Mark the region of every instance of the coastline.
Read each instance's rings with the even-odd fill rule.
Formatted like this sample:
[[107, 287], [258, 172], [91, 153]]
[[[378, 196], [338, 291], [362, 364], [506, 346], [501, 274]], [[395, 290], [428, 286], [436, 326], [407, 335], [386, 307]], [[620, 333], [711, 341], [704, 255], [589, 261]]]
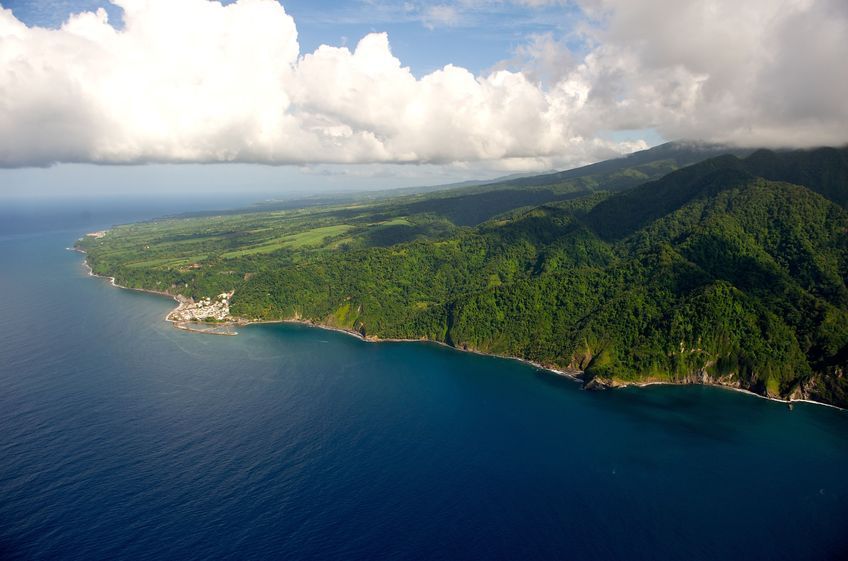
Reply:
[[[83, 262], [83, 264], [87, 271], [88, 276], [106, 280], [108, 280], [111, 285], [118, 288], [159, 295], [167, 297], [177, 302], [179, 302], [178, 298], [170, 293], [146, 289], [127, 287], [116, 283], [115, 277], [99, 275], [94, 273], [86, 258]], [[67, 248], [68, 250], [85, 255], [88, 253], [83, 250], [75, 247], [73, 248]]]
[[760, 394], [740, 387], [714, 382], [677, 382], [655, 381], [647, 382], [633, 382], [618, 384], [612, 386], [608, 386], [609, 389], [621, 389], [629, 387], [643, 388], [651, 386], [683, 386], [700, 385], [718, 388], [741, 393], [752, 396], [786, 405], [791, 405], [797, 403], [807, 403], [832, 408], [841, 411], [848, 411], [848, 409], [844, 408], [828, 403], [807, 399], [783, 399]]
[[375, 336], [362, 336], [359, 332], [343, 328], [321, 324], [308, 320], [290, 318], [281, 320], [262, 320], [256, 321], [244, 319], [238, 319], [234, 323], [238, 325], [248, 326], [253, 325], [288, 324], [300, 325], [345, 334], [367, 343], [430, 343], [456, 351], [489, 357], [517, 361], [558, 376], [566, 378], [579, 383], [583, 383], [582, 376], [583, 372], [578, 370], [570, 371], [560, 369], [520, 357], [484, 352], [478, 350], [456, 347], [444, 342], [425, 338], [382, 338]]
[[[178, 296], [165, 292], [139, 288], [128, 287], [118, 284], [113, 276], [105, 276], [96, 274], [88, 263], [85, 257], [83, 264], [87, 272], [88, 276], [108, 281], [110, 285], [116, 288], [157, 295], [169, 298], [178, 303], [177, 310], [183, 304]], [[173, 311], [166, 313], [165, 321], [172, 324], [175, 328], [187, 331], [211, 335], [232, 336], [237, 335], [237, 332], [227, 333], [217, 332], [213, 330], [216, 327], [221, 327], [240, 324], [235, 322], [224, 324], [197, 324], [207, 327], [207, 329], [194, 328], [185, 324], [188, 322], [182, 322], [170, 319], [170, 315]], [[85, 255], [88, 253], [77, 247], [71, 247], [67, 250]]]
[[[381, 338], [374, 336], [364, 336], [357, 331], [318, 323], [313, 321], [292, 318], [279, 320], [249, 320], [245, 318], [234, 318], [234, 321], [218, 324], [217, 327], [277, 324], [295, 324], [344, 334], [368, 343], [433, 343], [456, 351], [521, 362], [542, 371], [580, 383], [585, 390], [588, 382], [583, 378], [584, 372], [579, 370], [569, 371], [542, 364], [525, 358], [494, 353], [488, 353], [473, 349], [455, 347], [444, 342], [423, 338]], [[603, 389], [621, 389], [629, 387], [643, 388], [656, 385], [680, 386], [697, 385], [708, 386], [733, 391], [787, 405], [791, 408], [793, 403], [805, 403], [822, 406], [845, 412], [847, 409], [828, 403], [807, 399], [782, 399], [760, 394], [743, 388], [715, 382], [691, 382], [648, 381], [644, 382], [611, 383], [599, 382]], [[94, 273], [86, 258], [82, 261], [90, 276], [109, 281], [113, 287], [147, 293], [167, 297], [175, 301], [179, 307], [182, 303], [178, 297], [170, 293], [146, 289], [126, 287], [116, 283], [115, 277], [98, 275]], [[223, 333], [195, 328], [188, 324], [170, 319], [171, 311], [164, 319], [178, 329], [201, 334], [225, 336], [234, 336], [239, 332]], [[76, 247], [66, 249], [86, 255], [85, 251]]]

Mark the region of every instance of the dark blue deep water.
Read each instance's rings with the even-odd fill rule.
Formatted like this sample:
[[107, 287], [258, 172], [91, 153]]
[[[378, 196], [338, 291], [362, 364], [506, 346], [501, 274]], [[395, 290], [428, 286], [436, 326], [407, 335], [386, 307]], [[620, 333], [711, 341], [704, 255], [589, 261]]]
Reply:
[[369, 344], [341, 334], [295, 326], [252, 326], [231, 337], [192, 334], [173, 329], [162, 320], [172, 302], [156, 296], [116, 289], [85, 274], [80, 255], [64, 250], [84, 231], [110, 223], [102, 214], [59, 230], [35, 219], [19, 232], [0, 234], [0, 559], [31, 559], [529, 559], [841, 559], [848, 555], [848, 414], [802, 403], [794, 408], [729, 391], [702, 387], [663, 387], [591, 393], [569, 381], [513, 361], [469, 355], [429, 344]]

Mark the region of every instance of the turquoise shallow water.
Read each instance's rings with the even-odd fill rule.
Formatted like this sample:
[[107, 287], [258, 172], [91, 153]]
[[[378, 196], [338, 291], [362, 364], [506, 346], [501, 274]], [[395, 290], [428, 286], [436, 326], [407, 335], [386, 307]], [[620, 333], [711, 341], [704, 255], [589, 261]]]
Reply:
[[64, 250], [84, 229], [0, 236], [0, 310], [5, 326], [0, 332], [0, 559], [190, 559], [233, 558], [368, 559], [841, 559], [848, 553], [848, 415], [839, 411], [800, 403], [794, 408], [720, 389], [700, 387], [656, 387], [596, 393], [583, 391], [575, 383], [514, 361], [472, 355], [429, 344], [402, 343], [369, 344], [341, 334], [291, 325], [249, 326], [237, 338], [190, 334], [172, 328], [161, 319], [173, 303], [162, 297], [116, 289], [85, 274], [81, 256]]

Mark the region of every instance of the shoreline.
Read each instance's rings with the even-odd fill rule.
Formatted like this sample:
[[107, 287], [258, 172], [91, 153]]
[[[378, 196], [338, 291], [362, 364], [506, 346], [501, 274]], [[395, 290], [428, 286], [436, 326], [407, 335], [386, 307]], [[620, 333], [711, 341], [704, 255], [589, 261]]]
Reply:
[[[89, 277], [97, 278], [103, 280], [107, 280], [111, 286], [116, 288], [161, 296], [169, 298], [177, 303], [177, 310], [183, 304], [178, 297], [169, 293], [147, 289], [129, 287], [118, 284], [113, 276], [106, 276], [95, 274], [85, 258], [83, 264]], [[169, 317], [174, 310], [172, 310], [165, 316], [164, 321], [171, 323], [173, 327], [185, 331], [210, 335], [231, 336], [237, 335], [237, 332], [229, 333], [221, 333], [210, 330], [196, 329], [185, 324], [190, 322], [182, 322], [174, 320]], [[239, 322], [228, 322], [224, 324], [206, 324], [198, 322], [198, 325], [203, 325], [211, 328], [228, 326], [233, 325], [239, 325]], [[76, 247], [71, 247], [67, 250], [85, 255], [88, 253]]]
[[[456, 351], [520, 362], [537, 369], [581, 384], [585, 390], [587, 382], [582, 378], [583, 370], [567, 371], [549, 366], [521, 357], [484, 352], [473, 349], [456, 347], [444, 342], [423, 338], [381, 338], [374, 336], [364, 336], [357, 331], [316, 323], [309, 320], [296, 319], [268, 320], [251, 320], [236, 317], [234, 321], [218, 324], [218, 327], [284, 324], [293, 324], [345, 334], [367, 343], [431, 343]], [[701, 385], [733, 391], [787, 405], [791, 408], [792, 404], [803, 403], [822, 406], [846, 412], [848, 409], [828, 403], [807, 399], [782, 399], [760, 394], [746, 389], [713, 382], [690, 382], [648, 381], [642, 383], [638, 382], [618, 383], [610, 385], [602, 383], [603, 389], [621, 389], [629, 387], [643, 388], [654, 385], [683, 386]], [[95, 274], [85, 258], [83, 262], [89, 276], [109, 281], [110, 285], [117, 288], [168, 297], [181, 305], [181, 301], [176, 296], [166, 292], [127, 287], [117, 284], [114, 277]], [[175, 328], [190, 332], [209, 335], [228, 336], [235, 336], [239, 332], [223, 333], [192, 328], [184, 323], [168, 319], [173, 310], [166, 315], [165, 320]], [[66, 249], [85, 255], [85, 251], [76, 247]], [[209, 324], [213, 327], [217, 324]]]
[[298, 325], [335, 332], [350, 336], [366, 343], [431, 343], [455, 351], [508, 360], [517, 361], [558, 376], [566, 378], [579, 383], [584, 383], [581, 376], [583, 372], [578, 370], [572, 371], [564, 370], [542, 364], [525, 358], [494, 353], [488, 353], [473, 349], [462, 348], [453, 346], [445, 342], [424, 338], [382, 338], [374, 336], [363, 336], [358, 332], [343, 328], [316, 323], [309, 320], [293, 319], [252, 321], [252, 320], [241, 319], [232, 323], [245, 326], [258, 325], [289, 324]]
[[844, 408], [828, 403], [807, 399], [782, 399], [760, 394], [743, 388], [712, 382], [677, 382], [652, 381], [643, 383], [637, 382], [624, 383], [609, 387], [609, 389], [622, 389], [630, 387], [643, 388], [651, 386], [688, 386], [699, 385], [717, 388], [741, 393], [770, 401], [787, 405], [791, 405], [797, 403], [805, 403], [827, 407], [842, 411], [848, 411], [848, 409]]

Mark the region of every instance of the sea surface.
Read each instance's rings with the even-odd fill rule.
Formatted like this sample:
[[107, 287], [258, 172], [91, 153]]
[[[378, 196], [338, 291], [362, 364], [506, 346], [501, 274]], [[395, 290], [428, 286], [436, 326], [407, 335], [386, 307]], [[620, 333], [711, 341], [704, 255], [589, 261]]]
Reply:
[[293, 325], [249, 326], [234, 337], [193, 334], [174, 329], [162, 319], [173, 303], [164, 297], [117, 289], [85, 272], [82, 256], [66, 250], [82, 233], [123, 220], [144, 218], [175, 208], [104, 209], [63, 221], [32, 208], [17, 213], [17, 222], [0, 233], [0, 521], [0, 559], [162, 560], [225, 559], [473, 559], [794, 560], [848, 558], [848, 413], [809, 404], [785, 405], [717, 388], [661, 386], [601, 392], [582, 391], [576, 383], [515, 361], [466, 354], [432, 344], [364, 342], [343, 334]]

